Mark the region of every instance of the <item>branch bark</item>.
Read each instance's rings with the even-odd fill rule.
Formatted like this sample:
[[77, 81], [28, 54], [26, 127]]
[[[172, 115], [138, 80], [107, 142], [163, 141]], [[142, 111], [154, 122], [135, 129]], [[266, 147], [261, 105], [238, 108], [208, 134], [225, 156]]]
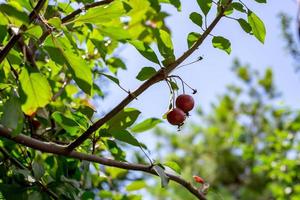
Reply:
[[[11, 37], [9, 41], [6, 45], [0, 52], [0, 65], [2, 62], [5, 58], [9, 52], [14, 46], [17, 42], [21, 36], [21, 33], [27, 30], [27, 27], [24, 25], [23, 24], [20, 28], [20, 29], [17, 34], [15, 34]], [[29, 23], [32, 23], [37, 16], [40, 11], [43, 7], [46, 2], [46, 0], [39, 0], [35, 7], [29, 15]]]
[[97, 121], [91, 126], [80, 136], [74, 141], [67, 146], [66, 150], [71, 151], [79, 146], [94, 132], [111, 119], [118, 113], [123, 109], [132, 101], [141, 94], [147, 89], [156, 83], [163, 80], [177, 67], [196, 50], [203, 42], [220, 20], [222, 18], [227, 7], [231, 4], [232, 0], [229, 0], [227, 5], [221, 8], [217, 16], [216, 17], [200, 37], [194, 44], [194, 45], [175, 61], [168, 66], [159, 70], [158, 72], [144, 83], [132, 93], [131, 93], [124, 99], [114, 108], [102, 118]]
[[[15, 142], [31, 148], [37, 150], [47, 153], [53, 153], [51, 154], [61, 155], [81, 160], [84, 160], [97, 163], [108, 166], [125, 169], [129, 170], [145, 172], [146, 173], [158, 176], [151, 166], [118, 161], [106, 158], [93, 155], [86, 154], [75, 151], [68, 152], [64, 146], [53, 143], [43, 142], [25, 135], [20, 134], [14, 137], [11, 136], [11, 132], [7, 129], [0, 125], [0, 136], [6, 138]], [[182, 178], [178, 176], [172, 174], [166, 173], [170, 180], [172, 180], [176, 182], [184, 187], [198, 199], [203, 200], [207, 199], [204, 194], [203, 194], [189, 182], [186, 181]]]

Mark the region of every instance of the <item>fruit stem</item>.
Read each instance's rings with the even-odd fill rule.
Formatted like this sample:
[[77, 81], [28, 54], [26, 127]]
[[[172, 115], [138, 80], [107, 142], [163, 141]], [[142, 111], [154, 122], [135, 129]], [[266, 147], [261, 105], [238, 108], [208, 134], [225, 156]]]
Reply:
[[[197, 92], [197, 90], [193, 88], [184, 81], [180, 76], [176, 75], [171, 75], [168, 77], [173, 78], [171, 77], [177, 78], [182, 82], [182, 86], [184, 84], [188, 87], [193, 91], [193, 94], [196, 94]], [[185, 93], [184, 90], [184, 86], [183, 89], [183, 93]]]
[[[170, 92], [170, 96], [171, 96], [169, 101], [169, 106], [171, 104], [172, 106], [172, 108], [174, 108], [174, 104], [172, 104], [172, 102], [174, 98], [174, 92], [169, 82], [169, 80], [165, 79], [166, 82], [169, 88]], [[169, 111], [171, 109], [170, 106], [169, 107]]]

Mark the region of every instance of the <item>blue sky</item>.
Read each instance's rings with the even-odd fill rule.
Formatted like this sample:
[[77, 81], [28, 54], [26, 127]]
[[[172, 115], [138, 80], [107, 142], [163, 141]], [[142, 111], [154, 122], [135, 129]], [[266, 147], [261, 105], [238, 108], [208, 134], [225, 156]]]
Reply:
[[[287, 13], [295, 18], [297, 11], [297, 6], [295, 1], [289, 0], [280, 3], [276, 0], [271, 0], [266, 4], [259, 4], [252, 0], [244, 1], [265, 23], [267, 31], [266, 41], [264, 45], [257, 41], [254, 37], [247, 34], [241, 29], [238, 23], [232, 20], [224, 18], [213, 31], [213, 35], [221, 35], [227, 38], [231, 41], [232, 51], [230, 55], [211, 46], [211, 38], [207, 38], [203, 45], [185, 63], [193, 61], [200, 55], [204, 57], [202, 61], [176, 70], [174, 74], [180, 75], [184, 80], [199, 91], [194, 97], [197, 105], [202, 107], [207, 110], [211, 102], [215, 101], [217, 95], [222, 93], [225, 89], [225, 85], [237, 81], [230, 69], [234, 58], [239, 58], [242, 63], [250, 64], [254, 68], [260, 70], [270, 67], [274, 70], [275, 80], [279, 90], [283, 92], [283, 99], [285, 104], [300, 109], [300, 94], [299, 92], [300, 74], [294, 74], [294, 64], [292, 59], [284, 48], [285, 44], [281, 36], [280, 21], [277, 15], [281, 12]], [[172, 15], [167, 19], [167, 23], [171, 30], [176, 56], [180, 56], [187, 49], [186, 38], [188, 33], [192, 31], [199, 31], [198, 27], [189, 20], [189, 14], [194, 11], [199, 12], [200, 10], [195, 0], [190, 0], [186, 1], [182, 1], [182, 12], [178, 13], [174, 7], [170, 6], [164, 6], [163, 9]], [[156, 117], [160, 118], [166, 111], [168, 106], [169, 94], [167, 86], [164, 82], [155, 85], [142, 94], [137, 100], [131, 103], [129, 107], [137, 107], [142, 113], [142, 118]], [[132, 47], [127, 47], [119, 52], [121, 57], [125, 60], [128, 70], [122, 71], [118, 74], [122, 86], [132, 91], [142, 83], [134, 78], [142, 67], [147, 66], [157, 67], [139, 55], [137, 51]], [[101, 112], [107, 112], [117, 104], [127, 95], [117, 87], [110, 83], [109, 88], [109, 94], [105, 101], [97, 102], [97, 109]], [[293, 26], [296, 32], [296, 24], [294, 21]]]

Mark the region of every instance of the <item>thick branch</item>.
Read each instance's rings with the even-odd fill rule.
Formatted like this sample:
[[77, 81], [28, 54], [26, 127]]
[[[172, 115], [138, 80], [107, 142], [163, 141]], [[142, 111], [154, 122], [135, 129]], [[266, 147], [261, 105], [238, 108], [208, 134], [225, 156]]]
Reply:
[[[216, 17], [209, 26], [191, 48], [188, 50], [174, 62], [165, 68], [163, 68], [160, 70], [151, 78], [144, 83], [132, 93], [130, 94], [114, 108], [102, 118], [100, 119], [87, 129], [87, 130], [66, 148], [71, 151], [82, 144], [85, 140], [89, 138], [89, 136], [123, 109], [132, 101], [138, 96], [151, 86], [156, 83], [160, 81], [165, 79], [169, 73], [170, 73], [177, 67], [197, 49], [202, 44], [205, 39], [211, 32], [223, 16], [227, 6], [224, 6], [220, 11]], [[227, 5], [228, 5], [233, 1], [230, 0]]]
[[[43, 142], [25, 135], [21, 134], [17, 135], [16, 137], [12, 137], [9, 130], [4, 128], [0, 124], [0, 137], [4, 137], [17, 143], [43, 152], [50, 153], [58, 155], [62, 155], [70, 157], [81, 160], [84, 160], [101, 164], [106, 166], [110, 166], [129, 170], [140, 171], [148, 173], [154, 175], [158, 174], [149, 166], [145, 165], [122, 162], [114, 160], [93, 155], [86, 154], [75, 151], [67, 152], [64, 146], [53, 143]], [[204, 195], [200, 192], [190, 183], [186, 181], [180, 177], [172, 174], [167, 173], [167, 176], [172, 180], [183, 186], [199, 199], [204, 200], [206, 199]]]
[[[15, 34], [11, 37], [9, 41], [6, 45], [0, 52], [0, 63], [2, 63], [2, 62], [5, 58], [9, 52], [14, 46], [19, 39], [21, 35], [21, 32], [23, 32], [27, 30], [27, 27], [24, 25], [23, 24], [20, 28], [20, 29], [17, 34]], [[36, 6], [35, 7], [29, 15], [29, 23], [32, 23], [37, 16], [40, 11], [43, 7], [46, 1], [47, 0], [39, 0]]]

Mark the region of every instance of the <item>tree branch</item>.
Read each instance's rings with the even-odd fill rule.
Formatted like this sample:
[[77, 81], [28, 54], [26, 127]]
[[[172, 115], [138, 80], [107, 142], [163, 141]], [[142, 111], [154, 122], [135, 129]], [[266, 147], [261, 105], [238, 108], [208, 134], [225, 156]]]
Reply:
[[67, 151], [71, 151], [81, 145], [85, 140], [89, 138], [89, 136], [123, 109], [132, 101], [138, 96], [151, 86], [158, 82], [163, 80], [177, 67], [196, 50], [198, 49], [205, 39], [211, 32], [223, 16], [225, 11], [228, 6], [233, 0], [229, 0], [228, 4], [220, 9], [219, 13], [209, 26], [191, 48], [189, 49], [181, 56], [175, 61], [168, 66], [159, 70], [158, 72], [144, 83], [132, 93], [131, 93], [114, 108], [102, 118], [100, 119], [91, 126], [80, 136], [77, 139], [67, 146]]
[[[61, 19], [62, 23], [65, 23], [71, 20], [77, 15], [91, 8], [93, 8], [99, 6], [108, 4], [114, 1], [115, 0], [102, 0], [102, 1], [91, 3], [84, 5], [83, 7], [78, 9], [67, 15]], [[45, 31], [44, 31], [40, 38], [38, 40], [37, 45], [39, 45], [43, 43], [48, 36], [52, 33], [53, 29], [49, 29]]]
[[[0, 63], [2, 63], [2, 62], [5, 58], [9, 52], [14, 46], [17, 42], [21, 36], [21, 33], [27, 30], [27, 27], [24, 25], [23, 24], [20, 28], [20, 29], [17, 34], [15, 34], [11, 37], [9, 41], [6, 45], [0, 52]], [[35, 7], [29, 15], [29, 24], [33, 22], [36, 18], [38, 14], [43, 7], [46, 2], [46, 0], [39, 0]]]
[[[17, 143], [31, 148], [37, 150], [44, 152], [58, 155], [62, 155], [73, 158], [98, 163], [103, 165], [130, 170], [137, 171], [141, 171], [150, 174], [158, 176], [154, 169], [150, 166], [146, 165], [123, 162], [118, 161], [93, 155], [86, 154], [75, 151], [68, 152], [64, 146], [53, 143], [43, 142], [25, 135], [21, 134], [14, 137], [11, 134], [10, 130], [7, 129], [0, 125], [0, 137], [4, 137]], [[172, 180], [176, 182], [184, 187], [198, 199], [204, 200], [207, 198], [202, 193], [189, 182], [186, 181], [182, 178], [178, 176], [172, 174], [166, 173], [170, 180]]]
[[76, 10], [69, 14], [63, 18], [62, 19], [62, 23], [65, 23], [73, 19], [74, 17], [82, 12], [94, 7], [95, 7], [108, 4], [114, 1], [115, 0], [102, 0], [102, 1], [91, 3], [84, 5], [83, 7]]

